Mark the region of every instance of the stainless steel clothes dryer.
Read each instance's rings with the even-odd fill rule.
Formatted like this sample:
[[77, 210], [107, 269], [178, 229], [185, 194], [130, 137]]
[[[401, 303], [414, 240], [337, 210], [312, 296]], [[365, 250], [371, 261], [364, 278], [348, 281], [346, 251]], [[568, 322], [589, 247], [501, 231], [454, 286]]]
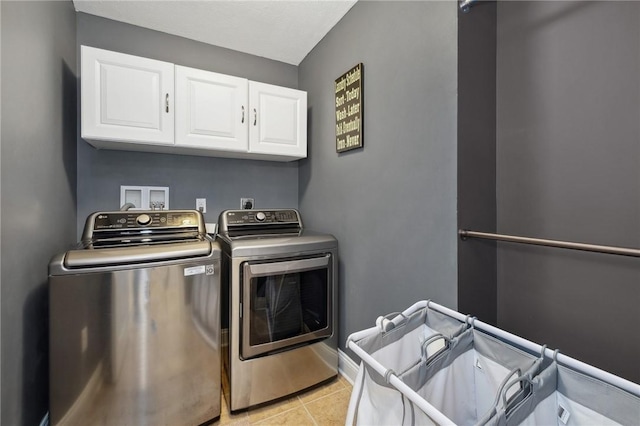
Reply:
[[49, 266], [50, 334], [50, 417], [52, 425], [199, 425], [220, 416], [221, 361], [220, 356], [220, 247], [207, 233], [200, 211], [157, 211], [97, 212], [87, 218], [82, 241], [77, 247], [53, 258]]
[[291, 394], [337, 376], [337, 267], [338, 253], [337, 241], [333, 236], [305, 230], [298, 212], [292, 209], [258, 210], [227, 210], [220, 214], [218, 240], [222, 246], [223, 299], [228, 300], [228, 312], [223, 308], [223, 330], [228, 325], [228, 343], [223, 350], [223, 357], [228, 387], [224, 392], [232, 412]]

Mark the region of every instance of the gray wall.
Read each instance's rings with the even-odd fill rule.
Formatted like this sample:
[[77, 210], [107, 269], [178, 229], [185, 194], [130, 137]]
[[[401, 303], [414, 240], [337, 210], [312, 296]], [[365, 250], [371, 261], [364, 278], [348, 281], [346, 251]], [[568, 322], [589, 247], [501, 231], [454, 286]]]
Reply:
[[[287, 163], [131, 152], [103, 150], [96, 150], [81, 139], [78, 133], [78, 231], [81, 231], [85, 219], [93, 211], [118, 209], [120, 205], [120, 185], [170, 186], [170, 208], [195, 208], [195, 198], [207, 198], [206, 221], [215, 223], [221, 210], [232, 208], [240, 208], [240, 197], [255, 197], [256, 207], [298, 207], [298, 162]], [[82, 13], [77, 13], [77, 28], [78, 59], [81, 44], [170, 62], [182, 65], [246, 78], [256, 81], [296, 88], [298, 84], [297, 67], [279, 62], [241, 53], [146, 29]]]
[[[640, 2], [535, 2], [500, 2], [498, 6], [497, 95], [497, 163], [498, 231], [510, 234], [640, 248], [640, 85]], [[498, 251], [498, 325], [634, 381], [640, 382], [640, 341], [636, 328], [640, 294], [640, 259], [502, 244]]]
[[72, 2], [21, 2], [1, 1], [2, 58], [2, 144], [1, 148], [2, 248], [1, 295], [2, 323], [2, 406], [0, 422], [4, 425], [38, 424], [48, 409], [48, 337], [47, 266], [51, 256], [66, 249], [76, 238], [76, 83], [75, 14]]
[[[459, 13], [458, 28], [458, 139], [457, 165], [458, 228], [478, 231], [495, 232], [496, 228], [496, 15], [496, 2], [485, 2], [475, 5], [470, 13]], [[458, 308], [460, 312], [470, 313], [483, 321], [494, 324], [497, 320], [497, 292], [496, 243], [485, 240], [469, 239], [458, 244]]]
[[[307, 226], [316, 230], [333, 233], [339, 241], [340, 260], [339, 285], [340, 345], [344, 350], [344, 341], [350, 333], [371, 326], [378, 315], [403, 309], [420, 299], [430, 299], [456, 309], [457, 293], [456, 260], [456, 174], [457, 4], [453, 2], [358, 2], [328, 35], [316, 47], [299, 66], [299, 87], [309, 93], [309, 158], [300, 162], [300, 207]], [[364, 63], [364, 148], [341, 154], [336, 154], [334, 80], [359, 62]]]

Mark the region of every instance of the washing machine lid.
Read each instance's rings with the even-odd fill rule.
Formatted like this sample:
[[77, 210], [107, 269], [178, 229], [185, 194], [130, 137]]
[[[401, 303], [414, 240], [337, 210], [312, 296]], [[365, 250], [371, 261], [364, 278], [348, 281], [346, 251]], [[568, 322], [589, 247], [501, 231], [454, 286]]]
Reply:
[[66, 268], [71, 269], [134, 264], [209, 256], [212, 252], [212, 243], [208, 238], [201, 236], [195, 239], [157, 243], [141, 243], [133, 245], [126, 245], [111, 247], [88, 247], [82, 246], [75, 250], [70, 250], [65, 254], [63, 262]]
[[207, 256], [212, 253], [212, 240], [207, 236], [203, 215], [197, 210], [167, 210], [165, 211], [124, 211], [96, 212], [90, 215], [86, 221], [82, 240], [76, 249], [68, 251], [64, 257], [64, 266], [68, 269], [131, 264]]

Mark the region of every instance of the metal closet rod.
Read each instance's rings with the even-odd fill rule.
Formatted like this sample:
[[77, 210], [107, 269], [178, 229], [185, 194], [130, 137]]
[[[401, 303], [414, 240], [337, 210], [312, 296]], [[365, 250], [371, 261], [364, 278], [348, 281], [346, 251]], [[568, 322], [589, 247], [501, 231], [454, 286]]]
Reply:
[[460, 0], [459, 2], [459, 6], [460, 10], [464, 13], [468, 13], [469, 12], [471, 8], [478, 0]]
[[552, 247], [593, 252], [627, 256], [636, 257], [640, 257], [640, 249], [589, 244], [563, 241], [525, 237], [491, 233], [479, 232], [461, 229], [458, 234], [462, 240], [469, 238], [474, 238], [485, 239], [517, 243]]

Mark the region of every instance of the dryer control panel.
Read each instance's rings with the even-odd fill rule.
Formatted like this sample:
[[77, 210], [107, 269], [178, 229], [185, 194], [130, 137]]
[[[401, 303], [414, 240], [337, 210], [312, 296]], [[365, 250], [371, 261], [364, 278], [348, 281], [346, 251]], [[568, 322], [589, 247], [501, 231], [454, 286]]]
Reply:
[[225, 233], [232, 231], [245, 232], [251, 230], [256, 231], [267, 230], [274, 231], [280, 229], [284, 232], [291, 232], [291, 230], [301, 230], [303, 227], [300, 215], [298, 211], [294, 209], [271, 209], [267, 210], [227, 210], [222, 212], [220, 216], [218, 225], [220, 233]]
[[293, 210], [264, 210], [260, 211], [248, 210], [225, 211], [226, 223], [229, 225], [236, 225], [269, 224], [300, 224], [300, 220], [297, 211]]

